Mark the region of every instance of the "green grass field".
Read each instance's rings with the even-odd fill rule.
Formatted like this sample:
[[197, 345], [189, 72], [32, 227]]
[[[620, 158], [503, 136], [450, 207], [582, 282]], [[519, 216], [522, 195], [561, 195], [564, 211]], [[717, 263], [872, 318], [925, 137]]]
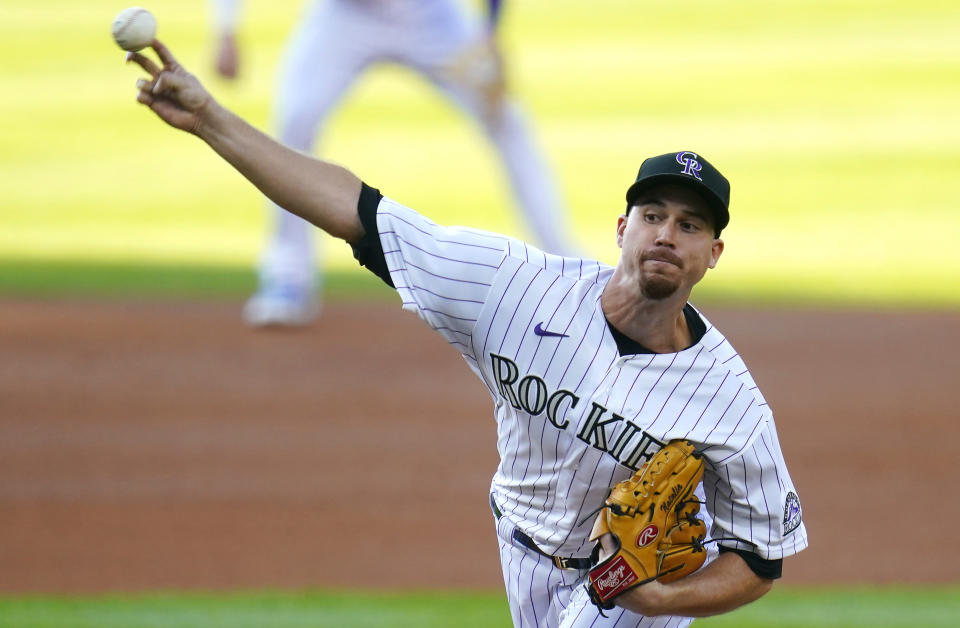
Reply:
[[[0, 628], [218, 628], [378, 628], [384, 626], [395, 628], [508, 628], [511, 624], [504, 597], [499, 593], [424, 592], [420, 593], [313, 592], [309, 593], [157, 594], [131, 596], [0, 598]], [[700, 620], [693, 624], [699, 628], [916, 628], [954, 628], [960, 615], [960, 589], [914, 589], [790, 590], [774, 592], [754, 604], [727, 615]]]
[[[624, 192], [643, 156], [678, 148], [695, 148], [721, 167], [733, 181], [732, 220], [722, 263], [700, 290], [699, 298], [942, 307], [960, 305], [960, 256], [954, 242], [960, 231], [960, 203], [953, 184], [960, 165], [960, 4], [943, 0], [701, 0], [693, 4], [627, 0], [527, 0], [508, 5], [503, 34], [514, 91], [529, 110], [571, 208], [572, 220], [584, 249], [607, 262], [616, 260], [613, 230]], [[267, 220], [257, 193], [194, 138], [169, 130], [134, 102], [136, 68], [126, 65], [109, 36], [109, 23], [122, 2], [50, 0], [0, 4], [0, 117], [5, 123], [0, 139], [0, 255], [4, 272], [35, 274], [31, 267], [59, 263], [89, 275], [109, 264], [151, 267], [175, 287], [198, 268], [250, 269], [257, 257]], [[424, 84], [397, 67], [377, 68], [358, 83], [324, 133], [321, 153], [350, 167], [387, 194], [439, 220], [526, 236], [491, 152], [480, 134]], [[159, 18], [159, 34], [224, 103], [268, 130], [271, 87], [279, 50], [299, 10], [300, 0], [249, 1], [244, 31], [246, 74], [235, 85], [212, 78], [208, 17], [196, 0], [168, 0], [151, 7]], [[325, 262], [336, 271], [354, 271], [347, 246], [325, 246]], [[4, 280], [5, 295], [18, 286], [31, 293], [28, 281]]]
[[[880, 307], [960, 307], [960, 194], [960, 3], [950, 0], [703, 0], [687, 3], [640, 0], [525, 0], [508, 4], [503, 35], [514, 92], [527, 107], [570, 206], [572, 224], [584, 249], [609, 264], [616, 260], [613, 230], [626, 188], [644, 156], [676, 149], [696, 149], [733, 180], [732, 219], [723, 260], [695, 295], [702, 300]], [[0, 296], [63, 297], [240, 298], [254, 288], [253, 268], [267, 224], [259, 194], [194, 138], [169, 130], [134, 102], [136, 71], [109, 37], [109, 24], [123, 1], [0, 2]], [[464, 224], [526, 237], [492, 153], [478, 132], [425, 85], [403, 70], [383, 66], [361, 80], [326, 129], [320, 151], [397, 199], [444, 223]], [[95, 627], [508, 626], [503, 595], [460, 593], [347, 593], [157, 594], [86, 597], [0, 596], [0, 628]], [[960, 624], [960, 590], [956, 588], [780, 590], [739, 612], [695, 624], [708, 627], [945, 627]], [[167, 0], [147, 5], [158, 15], [161, 37], [225, 104], [268, 131], [271, 89], [280, 48], [297, 16], [302, 0], [250, 0], [244, 33], [246, 73], [236, 85], [212, 77], [209, 29], [202, 2]], [[348, 247], [330, 242], [323, 255], [332, 298], [391, 298], [379, 281], [356, 271]]]

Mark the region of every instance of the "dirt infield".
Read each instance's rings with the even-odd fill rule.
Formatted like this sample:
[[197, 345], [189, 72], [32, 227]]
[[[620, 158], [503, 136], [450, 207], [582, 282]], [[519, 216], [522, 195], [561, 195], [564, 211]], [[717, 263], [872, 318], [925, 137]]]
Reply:
[[[414, 317], [384, 305], [328, 305], [320, 324], [303, 331], [253, 332], [240, 325], [237, 304], [4, 302], [0, 308], [0, 591], [9, 593], [301, 587], [500, 587], [502, 582], [486, 495], [497, 457], [490, 398], [457, 354]], [[960, 520], [955, 443], [960, 432], [956, 387], [960, 364], [959, 315], [712, 309], [706, 311], [741, 351], [774, 409], [783, 446], [803, 502], [812, 548], [785, 562], [785, 583], [960, 581], [952, 550], [954, 522]]]

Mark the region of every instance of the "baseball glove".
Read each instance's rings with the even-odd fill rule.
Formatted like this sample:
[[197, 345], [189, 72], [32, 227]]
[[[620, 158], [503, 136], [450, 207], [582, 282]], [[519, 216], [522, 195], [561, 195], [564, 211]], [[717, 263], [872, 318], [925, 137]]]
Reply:
[[674, 440], [667, 444], [630, 478], [614, 486], [594, 524], [591, 539], [595, 541], [607, 533], [612, 534], [617, 551], [603, 559], [591, 569], [587, 586], [592, 602], [605, 610], [615, 606], [611, 599], [631, 588], [651, 581], [670, 582], [690, 574], [704, 563], [706, 555], [703, 545], [707, 527], [698, 516], [700, 504], [693, 494], [703, 475], [704, 461], [688, 441]]

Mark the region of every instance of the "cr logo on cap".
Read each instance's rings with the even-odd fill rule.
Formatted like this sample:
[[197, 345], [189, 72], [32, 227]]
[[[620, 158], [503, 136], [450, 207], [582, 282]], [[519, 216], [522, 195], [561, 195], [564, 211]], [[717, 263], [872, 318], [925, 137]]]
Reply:
[[702, 168], [702, 164], [698, 161], [698, 155], [688, 151], [677, 153], [676, 159], [677, 163], [683, 166], [682, 173], [688, 175], [692, 176], [698, 180], [703, 181], [699, 174]]

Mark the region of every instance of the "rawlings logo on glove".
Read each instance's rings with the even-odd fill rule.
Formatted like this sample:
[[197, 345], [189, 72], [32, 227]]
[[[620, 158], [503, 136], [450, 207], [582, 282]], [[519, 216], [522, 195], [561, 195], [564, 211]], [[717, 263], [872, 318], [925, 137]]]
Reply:
[[[630, 478], [614, 486], [594, 524], [590, 540], [597, 541], [609, 532], [617, 549], [591, 569], [587, 586], [592, 602], [606, 610], [613, 607], [612, 599], [630, 588], [652, 581], [669, 582], [690, 574], [704, 563], [706, 555], [703, 545], [706, 534], [705, 524], [697, 516], [701, 503], [692, 495], [703, 475], [704, 461], [688, 441], [675, 440], [667, 444]], [[633, 545], [629, 539], [637, 539]]]
[[642, 530], [637, 537], [637, 547], [644, 547], [656, 540], [659, 535], [659, 528], [655, 525], [651, 524]]

